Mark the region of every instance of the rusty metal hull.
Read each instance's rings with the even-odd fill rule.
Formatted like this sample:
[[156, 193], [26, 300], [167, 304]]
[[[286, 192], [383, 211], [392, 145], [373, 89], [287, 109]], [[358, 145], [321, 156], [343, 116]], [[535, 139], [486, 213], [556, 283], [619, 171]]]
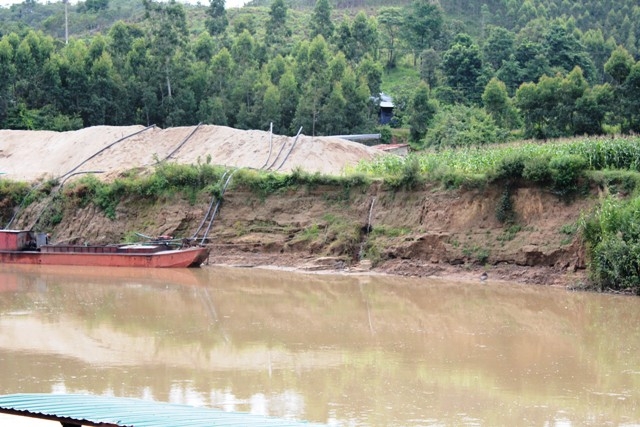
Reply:
[[0, 251], [0, 263], [46, 265], [65, 265], [88, 266], [117, 267], [174, 268], [199, 267], [209, 257], [209, 249], [204, 247], [189, 248], [147, 253], [97, 253], [75, 252], [7, 251]]

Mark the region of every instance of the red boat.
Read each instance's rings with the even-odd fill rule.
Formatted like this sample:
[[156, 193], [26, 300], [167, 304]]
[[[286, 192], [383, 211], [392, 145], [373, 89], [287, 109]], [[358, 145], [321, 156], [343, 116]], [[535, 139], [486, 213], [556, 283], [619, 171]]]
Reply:
[[181, 247], [173, 246], [167, 241], [160, 241], [147, 244], [113, 245], [49, 245], [46, 234], [22, 230], [0, 230], [0, 263], [54, 265], [64, 265], [122, 267], [177, 268], [198, 267], [208, 259], [210, 248], [200, 246], [192, 247]]

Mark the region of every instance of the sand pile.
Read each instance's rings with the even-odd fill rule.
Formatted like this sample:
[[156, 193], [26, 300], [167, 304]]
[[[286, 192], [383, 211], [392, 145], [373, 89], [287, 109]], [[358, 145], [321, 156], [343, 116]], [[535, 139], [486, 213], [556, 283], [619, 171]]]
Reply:
[[64, 177], [73, 172], [102, 171], [101, 178], [111, 178], [126, 170], [141, 167], [150, 167], [160, 160], [166, 159], [183, 164], [205, 163], [210, 158], [210, 164], [238, 167], [260, 168], [285, 172], [298, 168], [311, 172], [338, 175], [349, 165], [354, 165], [361, 160], [369, 160], [380, 154], [378, 150], [361, 144], [334, 137], [314, 137], [302, 135], [298, 138], [275, 135], [271, 136], [268, 131], [244, 131], [222, 126], [204, 125], [199, 127], [182, 127], [165, 129], [136, 126], [119, 127], [99, 126], [68, 132], [0, 130], [0, 170], [7, 178], [18, 181], [33, 181], [41, 179]]

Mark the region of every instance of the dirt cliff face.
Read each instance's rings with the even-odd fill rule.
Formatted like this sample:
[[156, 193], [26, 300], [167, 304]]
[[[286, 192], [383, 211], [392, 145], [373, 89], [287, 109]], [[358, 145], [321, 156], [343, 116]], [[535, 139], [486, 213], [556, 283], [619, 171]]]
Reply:
[[[310, 270], [323, 269], [369, 268], [394, 274], [417, 275], [438, 275], [452, 272], [476, 274], [478, 270], [488, 270], [493, 277], [537, 283], [563, 283], [582, 278], [585, 266], [584, 250], [576, 236], [576, 223], [581, 213], [592, 208], [596, 198], [580, 198], [568, 204], [547, 191], [537, 188], [513, 188], [506, 204], [503, 189], [497, 186], [471, 190], [443, 190], [436, 187], [428, 187], [413, 191], [386, 191], [378, 184], [365, 189], [303, 188], [262, 198], [249, 191], [238, 189], [228, 191], [206, 241], [213, 247], [211, 262], [244, 265], [268, 264], [303, 267]], [[193, 205], [178, 197], [156, 201], [124, 200], [119, 205], [113, 220], [92, 205], [82, 208], [67, 207], [62, 222], [54, 229], [53, 242], [98, 243], [114, 243], [133, 236], [135, 232], [150, 236], [167, 235], [190, 238], [202, 222], [210, 201], [203, 198]], [[499, 210], [509, 208], [507, 223], [499, 221]], [[30, 216], [27, 212], [20, 220], [24, 226], [29, 223]]]

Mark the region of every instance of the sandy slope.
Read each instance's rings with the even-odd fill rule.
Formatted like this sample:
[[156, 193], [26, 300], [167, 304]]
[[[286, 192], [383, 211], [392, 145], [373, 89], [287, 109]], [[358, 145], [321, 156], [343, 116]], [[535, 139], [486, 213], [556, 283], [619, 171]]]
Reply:
[[[213, 164], [235, 167], [268, 168], [285, 172], [298, 167], [310, 172], [320, 172], [326, 174], [340, 174], [346, 166], [353, 165], [363, 159], [371, 159], [380, 153], [376, 149], [338, 138], [300, 135], [292, 150], [296, 138], [276, 135], [271, 138], [269, 131], [244, 131], [222, 126], [205, 125], [199, 127], [191, 137], [186, 139], [197, 127], [151, 128], [130, 137], [126, 137], [143, 130], [142, 126], [113, 127], [109, 126], [99, 126], [68, 132], [0, 130], [0, 171], [12, 180], [33, 181], [40, 179], [62, 177], [72, 171], [103, 171], [102, 177], [112, 177], [123, 171], [137, 167], [148, 167], [165, 158], [177, 149], [170, 159], [179, 163], [190, 164], [209, 160]], [[285, 162], [285, 156], [290, 150], [290, 154]], [[92, 158], [97, 152], [104, 151]]]

